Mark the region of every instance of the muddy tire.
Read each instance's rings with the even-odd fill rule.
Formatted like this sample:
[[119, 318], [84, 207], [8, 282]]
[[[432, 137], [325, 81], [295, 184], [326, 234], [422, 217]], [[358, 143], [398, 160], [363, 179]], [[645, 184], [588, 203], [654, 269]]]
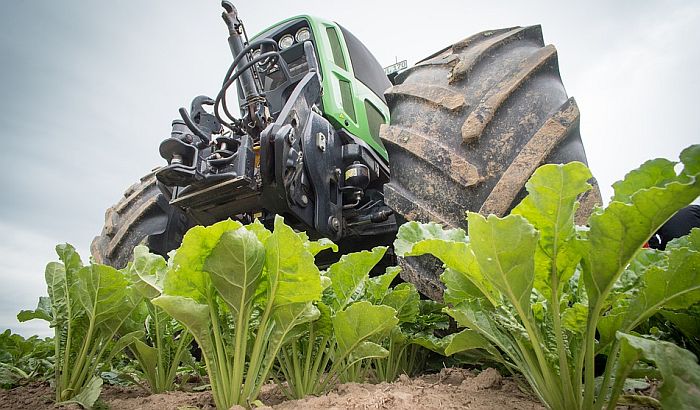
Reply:
[[96, 262], [109, 265], [118, 268], [122, 268], [133, 258], [133, 248], [142, 243], [148, 246], [152, 252], [165, 256], [169, 251], [178, 247], [184, 234], [189, 227], [188, 220], [184, 213], [169, 205], [168, 201], [156, 185], [155, 173], [150, 173], [128, 189], [121, 200], [115, 205], [109, 208], [105, 214], [105, 224], [100, 235], [95, 237], [91, 245], [91, 253]]
[[[390, 157], [391, 182], [384, 186], [385, 202], [407, 220], [434, 221], [450, 227], [466, 228], [465, 211], [504, 215], [525, 196], [524, 184], [538, 166], [545, 163], [587, 162], [579, 131], [579, 111], [574, 99], [568, 97], [560, 77], [556, 49], [553, 45], [544, 46], [540, 25], [495, 30], [479, 33], [442, 50], [400, 74], [395, 85], [385, 93], [391, 113], [391, 125], [383, 126], [380, 133]], [[433, 299], [441, 299], [442, 285], [439, 280], [440, 264], [429, 258], [408, 258], [400, 261], [405, 279], [415, 283], [422, 292]], [[584, 222], [595, 203], [601, 202], [597, 185], [582, 200], [576, 222]]]

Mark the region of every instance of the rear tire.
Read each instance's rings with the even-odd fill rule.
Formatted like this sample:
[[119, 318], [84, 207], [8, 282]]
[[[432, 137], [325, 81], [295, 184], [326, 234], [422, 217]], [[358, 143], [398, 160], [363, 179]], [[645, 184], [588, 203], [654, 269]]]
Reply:
[[170, 251], [179, 246], [185, 233], [190, 226], [186, 215], [178, 209], [170, 205], [167, 199], [158, 187], [154, 171], [126, 190], [122, 199], [115, 205], [109, 208], [105, 214], [105, 224], [100, 235], [95, 237], [91, 245], [91, 254], [97, 263], [106, 264], [119, 269], [124, 267], [133, 257], [133, 249], [140, 244], [145, 244], [152, 252], [165, 256]]
[[[449, 227], [466, 228], [465, 210], [503, 216], [525, 196], [524, 184], [538, 166], [545, 163], [587, 162], [579, 131], [579, 111], [574, 99], [567, 96], [559, 74], [556, 48], [552, 45], [544, 46], [540, 25], [487, 31], [472, 36], [434, 54], [398, 76], [396, 85], [387, 91], [386, 95], [391, 114], [391, 124], [381, 128], [380, 135], [389, 153], [391, 180], [384, 188], [385, 202], [407, 220], [434, 221]], [[408, 258], [400, 260], [404, 279], [411, 281], [425, 294], [434, 299], [441, 299], [443, 286], [439, 280], [440, 264], [428, 258]], [[594, 204], [601, 202], [599, 190], [593, 179], [594, 189], [580, 199], [582, 204], [577, 215], [577, 223], [584, 223]]]

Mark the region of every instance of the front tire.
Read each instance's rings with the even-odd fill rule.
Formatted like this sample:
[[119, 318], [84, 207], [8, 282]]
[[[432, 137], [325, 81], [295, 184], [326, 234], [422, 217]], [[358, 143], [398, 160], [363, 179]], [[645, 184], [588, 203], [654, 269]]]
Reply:
[[[387, 91], [386, 95], [391, 114], [391, 124], [382, 127], [380, 133], [390, 157], [391, 181], [384, 186], [385, 202], [407, 220], [434, 221], [449, 227], [466, 228], [465, 210], [503, 216], [525, 196], [524, 185], [538, 166], [547, 163], [587, 162], [579, 131], [579, 111], [574, 99], [568, 97], [559, 75], [557, 53], [553, 45], [544, 46], [540, 25], [493, 30], [479, 33], [444, 49], [400, 74], [396, 85]], [[442, 285], [438, 277], [442, 265], [428, 258], [400, 259], [404, 279], [412, 282], [427, 296], [439, 300], [442, 295]], [[594, 189], [581, 199], [577, 222], [584, 222], [595, 204], [600, 202], [600, 194], [594, 180]]]
[[137, 183], [128, 188], [122, 198], [117, 204], [109, 208], [105, 214], [105, 224], [100, 235], [95, 237], [91, 245], [91, 253], [94, 259], [98, 263], [110, 265], [118, 269], [125, 267], [133, 257], [133, 249], [138, 245], [144, 243], [152, 252], [165, 256], [170, 251], [179, 247], [183, 236], [190, 226], [188, 219], [184, 213], [169, 204], [167, 199], [158, 187], [154, 171], [145, 176]]

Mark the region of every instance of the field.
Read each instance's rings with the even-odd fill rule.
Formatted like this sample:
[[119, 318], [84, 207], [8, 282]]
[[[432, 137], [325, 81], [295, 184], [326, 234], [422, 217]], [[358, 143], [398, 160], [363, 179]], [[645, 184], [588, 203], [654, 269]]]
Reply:
[[168, 260], [137, 245], [132, 262], [122, 269], [95, 263], [84, 264], [72, 245], [57, 245], [58, 262], [50, 262], [46, 267], [47, 295], [40, 297], [36, 309], [19, 312], [19, 321], [39, 319], [51, 322], [55, 338], [24, 338], [5, 330], [0, 337], [0, 408], [52, 408], [54, 402], [86, 408], [132, 409], [265, 407], [280, 408], [368, 408], [613, 409], [620, 405], [675, 409], [694, 408], [700, 398], [700, 366], [697, 362], [700, 304], [700, 228], [670, 242], [664, 250], [644, 248], [645, 243], [667, 219], [700, 195], [700, 144], [681, 152], [682, 170], [663, 158], [646, 162], [615, 185], [615, 195], [608, 207], [594, 209], [584, 228], [573, 223], [580, 196], [591, 188], [589, 169], [582, 163], [540, 166], [527, 183], [528, 196], [504, 218], [468, 212], [469, 236], [462, 229], [447, 229], [435, 223], [407, 222], [400, 228], [392, 249], [400, 258], [434, 256], [443, 263], [444, 293], [441, 302], [422, 298], [413, 284], [400, 281], [398, 266], [372, 272], [390, 248], [383, 246], [344, 255], [326, 269], [320, 270], [314, 257], [321, 252], [338, 252], [335, 244], [326, 239], [310, 240], [306, 233], [295, 231], [278, 215], [270, 228], [257, 221], [247, 225], [230, 220], [192, 228]]
[[[259, 400], [266, 405], [258, 408], [291, 409], [386, 409], [409, 410], [418, 408], [431, 409], [485, 409], [498, 410], [503, 409], [532, 410], [544, 408], [536, 400], [522, 392], [512, 380], [502, 378], [496, 370], [489, 369], [476, 375], [472, 372], [462, 369], [445, 369], [438, 374], [426, 375], [412, 379], [404, 376], [394, 383], [366, 384], [342, 384], [326, 395], [290, 401], [286, 401], [275, 385], [266, 385]], [[215, 409], [213, 398], [209, 392], [183, 392], [179, 391], [150, 395], [141, 389], [110, 386], [104, 389], [101, 398], [112, 410], [130, 410], [135, 409], [152, 410], [175, 409]], [[53, 409], [53, 392], [47, 384], [35, 382], [10, 391], [0, 391], [0, 409], [32, 408], [36, 410]], [[78, 405], [68, 405], [66, 409], [79, 409]]]

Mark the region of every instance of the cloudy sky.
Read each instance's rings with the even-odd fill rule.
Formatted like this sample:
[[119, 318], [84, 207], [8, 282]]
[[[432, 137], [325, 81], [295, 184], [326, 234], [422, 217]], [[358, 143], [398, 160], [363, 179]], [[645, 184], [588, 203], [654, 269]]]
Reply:
[[[231, 59], [218, 1], [59, 1], [4, 1], [0, 17], [0, 136], [1, 140], [0, 265], [0, 327], [27, 334], [49, 334], [42, 322], [16, 323], [15, 315], [20, 308], [34, 308], [37, 297], [46, 293], [42, 273], [46, 262], [54, 259], [53, 246], [60, 242], [73, 243], [87, 260], [90, 240], [102, 229], [104, 210], [119, 199], [123, 190], [160, 162], [158, 143], [168, 135], [179, 106], [188, 106], [193, 95], [215, 94]], [[545, 42], [557, 45], [562, 78], [569, 94], [575, 96], [581, 110], [581, 129], [591, 167], [607, 199], [610, 185], [649, 157], [676, 158], [682, 148], [699, 141], [696, 120], [700, 115], [698, 69], [700, 65], [700, 3], [666, 1], [564, 2], [378, 1], [313, 1], [294, 2], [271, 0], [262, 8], [263, 2], [238, 2], [237, 6], [250, 34], [282, 19], [296, 14], [313, 14], [340, 22], [366, 44], [384, 66], [405, 59], [410, 63], [478, 31], [520, 25], [542, 24]]]

